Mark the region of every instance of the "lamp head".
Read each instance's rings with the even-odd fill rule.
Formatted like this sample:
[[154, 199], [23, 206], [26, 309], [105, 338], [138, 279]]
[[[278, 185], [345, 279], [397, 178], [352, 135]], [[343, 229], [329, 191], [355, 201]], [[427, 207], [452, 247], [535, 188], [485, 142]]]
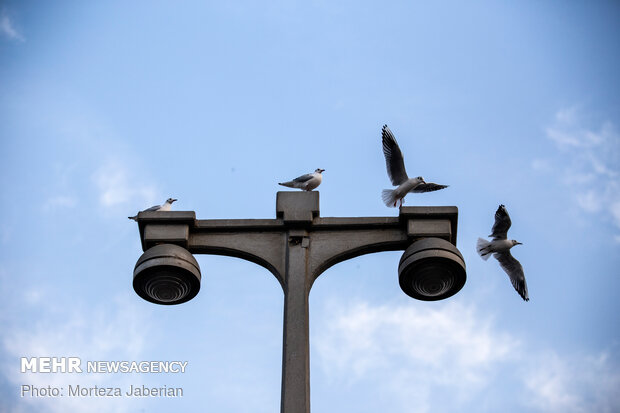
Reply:
[[184, 248], [171, 244], [159, 244], [145, 251], [138, 260], [134, 269], [133, 287], [137, 294], [144, 299], [157, 304], [168, 305], [179, 304], [191, 300], [200, 290], [201, 275], [199, 265], [191, 253]]
[[398, 272], [401, 289], [408, 295], [419, 300], [434, 301], [448, 298], [457, 293], [464, 286], [466, 279], [465, 263], [461, 254], [453, 244], [441, 238], [424, 238], [416, 241], [404, 252], [399, 264]]

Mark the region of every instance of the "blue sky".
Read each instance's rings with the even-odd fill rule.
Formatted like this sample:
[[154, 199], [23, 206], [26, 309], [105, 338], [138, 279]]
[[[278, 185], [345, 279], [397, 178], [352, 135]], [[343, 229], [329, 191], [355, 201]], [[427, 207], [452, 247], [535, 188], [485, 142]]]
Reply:
[[[140, 299], [131, 288], [132, 269], [141, 252], [137, 227], [125, 217], [173, 196], [176, 210], [194, 210], [199, 218], [275, 218], [276, 183], [322, 167], [326, 170], [321, 187], [321, 216], [395, 216], [398, 212], [381, 204], [380, 190], [390, 187], [380, 143], [381, 126], [387, 122], [401, 145], [408, 173], [451, 186], [440, 192], [407, 196], [405, 205], [456, 205], [459, 209], [458, 247], [466, 259], [468, 280], [462, 291], [448, 300], [431, 303], [412, 300], [401, 292], [397, 280], [398, 252], [368, 255], [336, 265], [318, 278], [311, 293], [311, 403], [313, 413], [340, 411], [371, 412], [614, 412], [620, 410], [620, 312], [618, 306], [620, 251], [620, 31], [618, 2], [325, 2], [68, 2], [5, 1], [0, 3], [0, 197], [0, 412], [82, 412], [187, 411], [270, 412], [279, 411], [283, 294], [274, 276], [254, 264], [227, 257], [197, 256], [203, 273], [202, 290], [194, 300], [176, 307], [156, 306]], [[20, 374], [19, 357], [74, 356], [89, 360], [188, 360], [188, 371], [181, 375], [120, 375]], [[525, 269], [531, 300], [523, 303], [495, 261], [483, 262], [475, 253], [476, 238], [489, 234], [496, 207], [505, 203], [514, 223], [509, 235], [525, 244], [512, 250]], [[125, 386], [130, 383], [184, 387], [183, 399], [19, 398], [20, 384]]]

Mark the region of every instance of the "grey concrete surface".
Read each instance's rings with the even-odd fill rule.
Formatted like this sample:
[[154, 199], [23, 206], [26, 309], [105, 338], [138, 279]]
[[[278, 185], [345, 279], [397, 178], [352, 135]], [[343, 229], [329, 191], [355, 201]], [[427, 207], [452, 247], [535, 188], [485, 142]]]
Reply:
[[194, 211], [140, 212], [137, 218], [144, 250], [162, 243], [174, 244], [186, 248], [191, 254], [211, 254], [231, 256], [248, 260], [267, 268], [281, 284], [284, 294], [284, 315], [281, 413], [310, 413], [309, 340], [309, 294], [314, 281], [327, 269], [339, 262], [370, 253], [394, 250], [405, 250], [416, 240], [435, 237], [456, 245], [458, 209], [454, 207], [401, 207], [398, 217], [321, 218], [319, 208], [319, 191], [297, 192], [282, 191], [276, 194], [276, 219], [196, 220]]

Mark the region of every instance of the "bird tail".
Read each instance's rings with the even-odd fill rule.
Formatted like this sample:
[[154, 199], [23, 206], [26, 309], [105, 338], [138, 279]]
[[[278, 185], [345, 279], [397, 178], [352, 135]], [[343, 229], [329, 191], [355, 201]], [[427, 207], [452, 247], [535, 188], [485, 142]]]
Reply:
[[133, 220], [137, 222], [137, 214], [136, 216], [130, 217], [128, 217], [128, 219]]
[[278, 185], [279, 185], [292, 188], [294, 187], [292, 181], [290, 181], [288, 182], [278, 183]]
[[386, 206], [391, 207], [395, 207], [395, 204], [397, 200], [395, 194], [395, 190], [385, 189], [384, 189], [381, 194], [383, 202], [384, 202]]
[[491, 243], [488, 241], [484, 239], [480, 238], [479, 237], [476, 245], [476, 249], [481, 258], [486, 261], [491, 256], [493, 252], [488, 249]]

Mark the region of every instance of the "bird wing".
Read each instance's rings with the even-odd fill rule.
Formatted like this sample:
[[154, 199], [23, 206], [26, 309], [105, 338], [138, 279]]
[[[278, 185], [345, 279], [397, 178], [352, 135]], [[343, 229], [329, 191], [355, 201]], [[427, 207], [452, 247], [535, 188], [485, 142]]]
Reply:
[[158, 211], [161, 207], [161, 205], [156, 205], [154, 206], [153, 206], [149, 208], [144, 210], [143, 212], [152, 211]]
[[497, 210], [495, 214], [495, 222], [492, 228], [492, 232], [489, 236], [495, 239], [507, 239], [507, 232], [511, 225], [511, 220], [504, 205], [500, 205]]
[[434, 183], [420, 183], [410, 192], [419, 193], [435, 191], [448, 187], [448, 185], [442, 185]]
[[294, 179], [293, 182], [300, 183], [306, 182], [314, 177], [314, 174], [310, 173], [309, 174], [305, 174]]
[[408, 178], [405, 168], [403, 156], [401, 151], [392, 133], [386, 124], [384, 125], [382, 131], [382, 138], [383, 150], [386, 161], [387, 171], [390, 179], [393, 185], [397, 186], [405, 182]]
[[527, 286], [522, 266], [519, 261], [514, 258], [509, 251], [501, 253], [495, 253], [494, 257], [499, 261], [500, 265], [508, 275], [514, 288], [525, 301], [529, 301], [529, 298]]

